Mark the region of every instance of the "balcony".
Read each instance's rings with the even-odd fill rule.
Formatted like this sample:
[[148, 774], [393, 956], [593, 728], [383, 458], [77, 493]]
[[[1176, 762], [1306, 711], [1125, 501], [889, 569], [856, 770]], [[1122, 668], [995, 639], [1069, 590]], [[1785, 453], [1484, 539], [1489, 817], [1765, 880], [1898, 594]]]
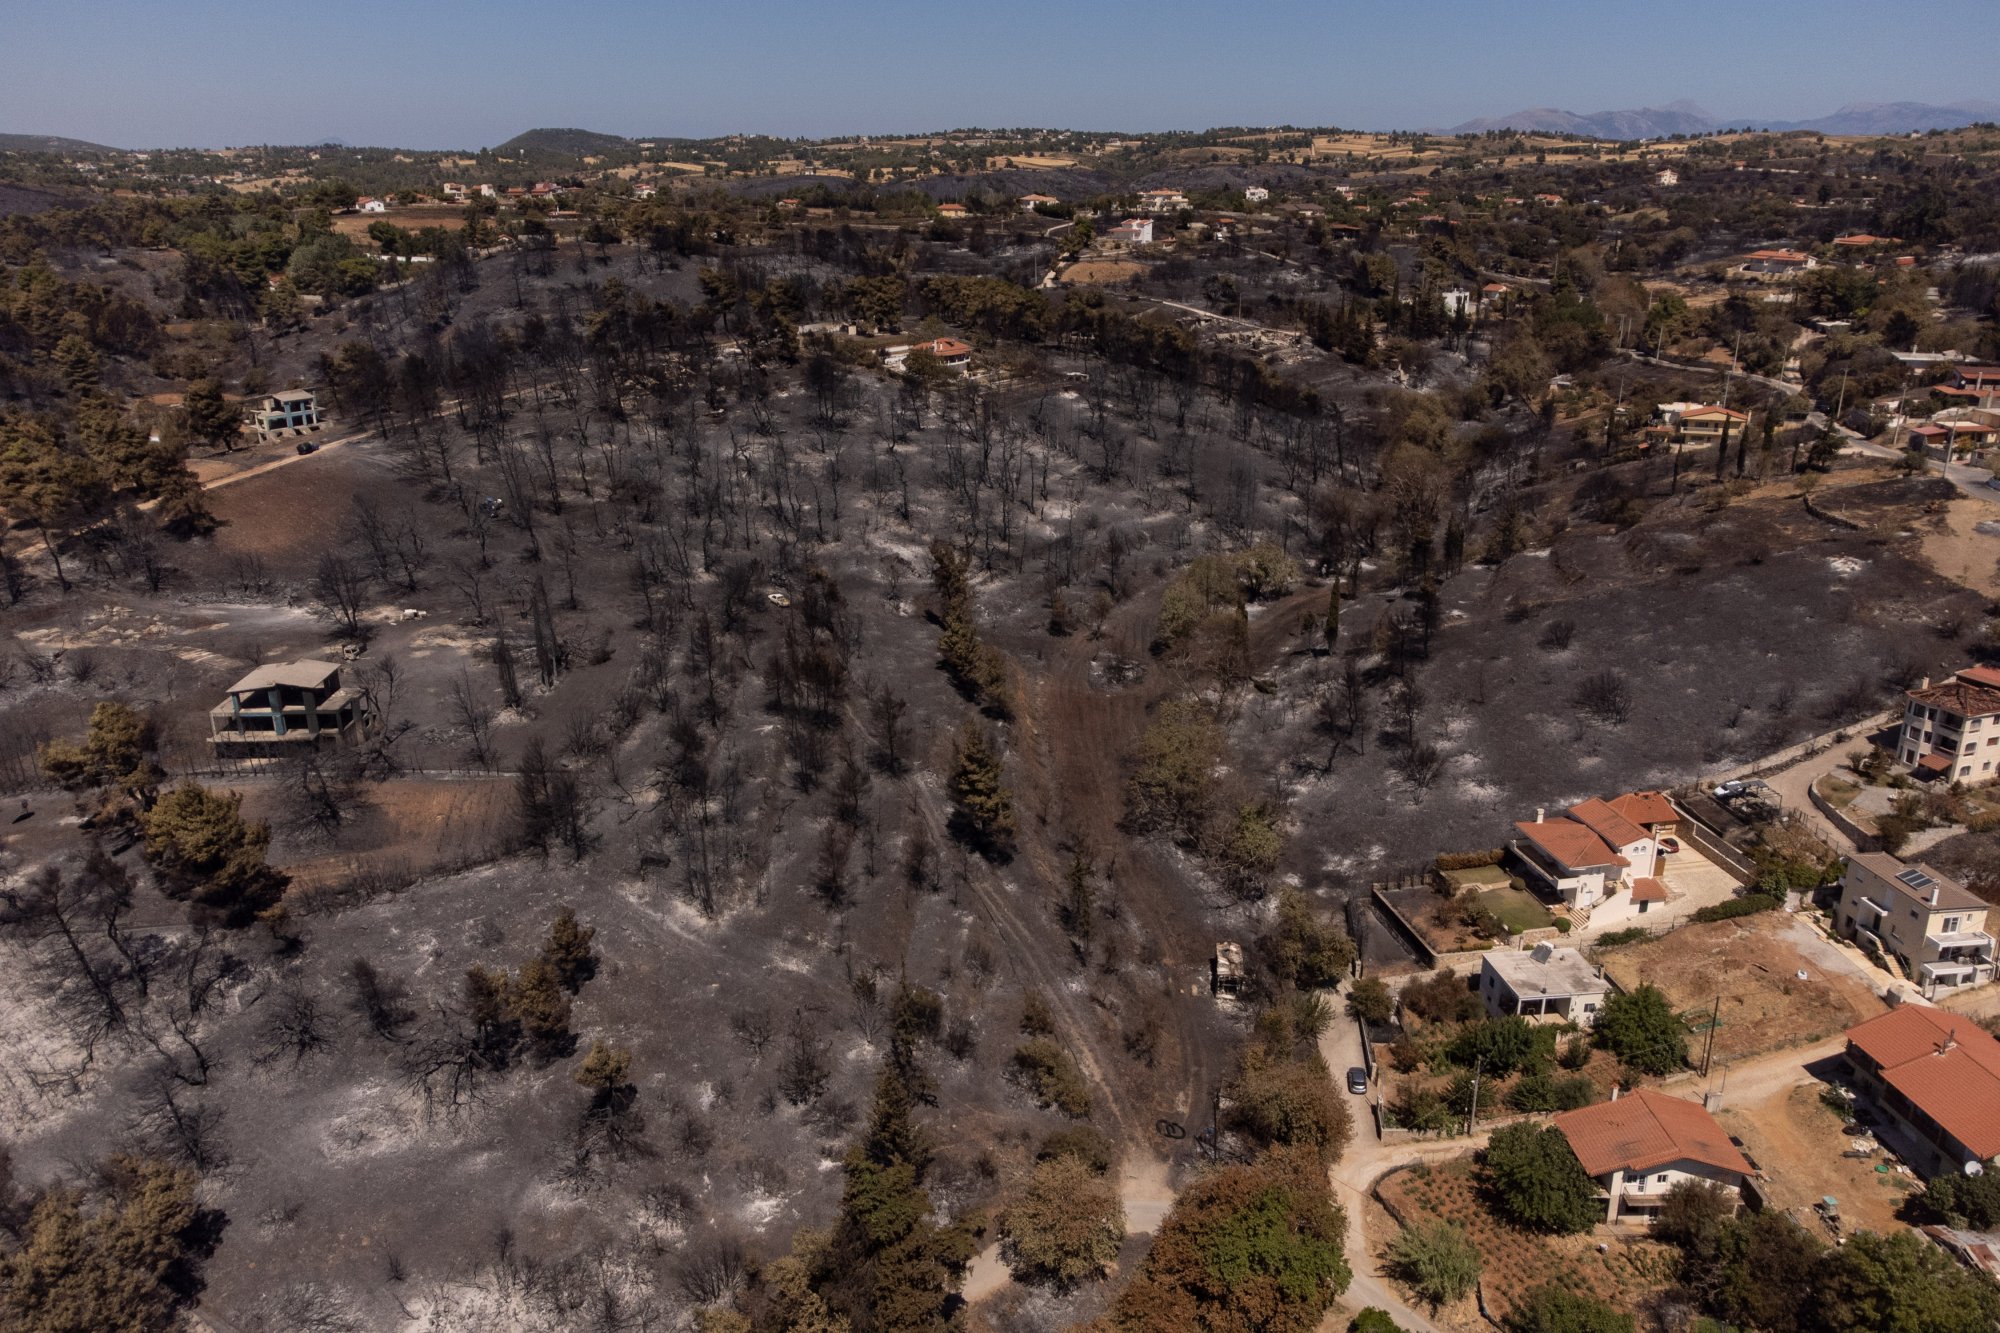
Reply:
[[1982, 931], [1960, 931], [1929, 934], [1925, 936], [1926, 950], [1941, 963], [1972, 964], [1990, 964], [1994, 963], [1995, 943], [1991, 935]]

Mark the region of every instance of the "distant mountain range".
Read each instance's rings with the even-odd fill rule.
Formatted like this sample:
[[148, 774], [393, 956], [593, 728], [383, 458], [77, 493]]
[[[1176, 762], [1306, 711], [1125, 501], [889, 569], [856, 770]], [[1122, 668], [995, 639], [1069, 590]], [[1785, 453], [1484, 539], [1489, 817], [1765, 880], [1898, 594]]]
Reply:
[[123, 151], [108, 146], [60, 136], [19, 134], [0, 134], [0, 151], [43, 153], [109, 153]]
[[1477, 119], [1452, 127], [1450, 133], [1465, 134], [1507, 130], [1567, 134], [1622, 140], [1701, 134], [1734, 127], [1776, 131], [1810, 131], [1832, 135], [1880, 135], [1960, 128], [1976, 122], [2000, 119], [2000, 102], [1965, 101], [1944, 105], [1904, 102], [1849, 104], [1829, 115], [1810, 120], [1790, 121], [1744, 118], [1719, 120], [1691, 101], [1676, 101], [1664, 107], [1579, 114], [1555, 108], [1532, 108], [1501, 116]]

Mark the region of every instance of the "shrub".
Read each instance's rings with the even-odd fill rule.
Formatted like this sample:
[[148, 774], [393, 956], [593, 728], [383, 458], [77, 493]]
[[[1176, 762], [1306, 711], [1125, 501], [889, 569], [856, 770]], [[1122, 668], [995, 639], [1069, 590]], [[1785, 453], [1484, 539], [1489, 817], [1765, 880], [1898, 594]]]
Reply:
[[1103, 1274], [1114, 1262], [1126, 1232], [1124, 1216], [1115, 1185], [1078, 1158], [1066, 1155], [1044, 1160], [1035, 1170], [1019, 1202], [1001, 1212], [998, 1225], [1002, 1257], [1018, 1281], [1044, 1283], [1064, 1289]]
[[1647, 984], [1627, 993], [1610, 995], [1604, 1004], [1593, 1032], [1597, 1043], [1612, 1052], [1627, 1069], [1662, 1077], [1687, 1065], [1685, 1028], [1658, 989]]
[[1484, 1011], [1479, 997], [1468, 987], [1466, 979], [1441, 969], [1424, 980], [1405, 986], [1401, 997], [1405, 1009], [1430, 1022], [1459, 1022], [1478, 1018]]
[[1352, 984], [1347, 999], [1347, 1010], [1350, 1015], [1371, 1025], [1387, 1022], [1394, 1014], [1394, 999], [1386, 984], [1377, 977], [1363, 977]]
[[1434, 1090], [1410, 1081], [1400, 1083], [1388, 1110], [1397, 1126], [1422, 1133], [1443, 1133], [1452, 1127], [1454, 1118], [1443, 1097]]
[[1357, 955], [1353, 940], [1327, 915], [1316, 910], [1310, 899], [1300, 890], [1288, 887], [1280, 892], [1276, 926], [1269, 943], [1274, 970], [1297, 989], [1306, 991], [1334, 986], [1347, 975]]
[[1560, 1129], [1522, 1123], [1506, 1126], [1496, 1131], [1482, 1155], [1487, 1177], [1504, 1212], [1523, 1226], [1560, 1234], [1571, 1234], [1587, 1230], [1602, 1216], [1593, 1179], [1584, 1170]]
[[1699, 909], [1691, 917], [1692, 921], [1699, 923], [1722, 921], [1743, 917], [1775, 909], [1783, 905], [1783, 895], [1754, 892]]
[[1505, 1095], [1505, 1101], [1510, 1109], [1524, 1113], [1543, 1113], [1555, 1110], [1555, 1080], [1551, 1075], [1544, 1073], [1531, 1073], [1523, 1076]]
[[1555, 918], [1554, 927], [1560, 936], [1570, 934], [1574, 923], [1567, 917]]
[[1077, 1064], [1058, 1043], [1049, 1037], [1034, 1037], [1017, 1048], [1010, 1061], [1010, 1075], [1041, 1103], [1073, 1118], [1086, 1118], [1091, 1112], [1091, 1099], [1088, 1087]]
[[1367, 1307], [1358, 1313], [1348, 1325], [1348, 1333], [1403, 1333], [1402, 1329], [1387, 1313], [1376, 1307]]
[[1636, 1325], [1634, 1319], [1591, 1297], [1576, 1294], [1554, 1285], [1544, 1285], [1533, 1290], [1509, 1312], [1505, 1324], [1508, 1333], [1635, 1333]]
[[1458, 853], [1444, 853], [1437, 856], [1434, 863], [1438, 872], [1446, 872], [1480, 868], [1500, 864], [1504, 856], [1504, 847]]
[[1503, 1077], [1518, 1070], [1544, 1065], [1551, 1054], [1556, 1033], [1553, 1028], [1537, 1028], [1519, 1015], [1484, 1020], [1467, 1027], [1457, 1035], [1446, 1049], [1446, 1057], [1453, 1064], [1465, 1069], [1479, 1069], [1489, 1077]]
[[1463, 1298], [1476, 1286], [1483, 1266], [1479, 1252], [1464, 1228], [1449, 1222], [1439, 1221], [1426, 1225], [1404, 1228], [1391, 1244], [1387, 1255], [1393, 1275], [1405, 1282], [1435, 1308]]
[[1920, 1197], [1920, 1203], [1928, 1211], [1953, 1226], [1968, 1226], [1982, 1231], [2000, 1225], [2000, 1173], [1989, 1172], [1977, 1176], [1942, 1174], [1930, 1181]]
[[1685, 1250], [1708, 1249], [1721, 1229], [1735, 1214], [1737, 1201], [1733, 1193], [1717, 1185], [1700, 1181], [1684, 1181], [1671, 1189], [1652, 1220], [1651, 1233], [1663, 1241]]
[[1596, 946], [1600, 949], [1609, 948], [1641, 942], [1650, 937], [1647, 928], [1636, 926], [1606, 933], [1598, 938]]
[[1073, 1157], [1083, 1162], [1099, 1175], [1107, 1175], [1115, 1163], [1117, 1154], [1113, 1144], [1102, 1132], [1089, 1125], [1079, 1125], [1056, 1131], [1045, 1138], [1037, 1151], [1037, 1161], [1044, 1161], [1063, 1156]]
[[1247, 1056], [1231, 1090], [1230, 1124], [1266, 1147], [1284, 1145], [1310, 1147], [1329, 1161], [1338, 1156], [1351, 1137], [1352, 1125], [1348, 1109], [1316, 1052], [1302, 1060], [1282, 1059], [1254, 1049]]

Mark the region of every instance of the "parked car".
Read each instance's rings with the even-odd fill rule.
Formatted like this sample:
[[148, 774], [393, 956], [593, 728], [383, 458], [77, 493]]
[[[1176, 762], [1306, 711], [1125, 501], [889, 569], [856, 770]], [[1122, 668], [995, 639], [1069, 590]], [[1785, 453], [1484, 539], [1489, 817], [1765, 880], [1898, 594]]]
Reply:
[[1667, 854], [1675, 854], [1680, 852], [1681, 847], [1677, 837], [1665, 836], [1659, 839], [1658, 845], [1661, 852]]
[[1351, 1067], [1347, 1073], [1347, 1088], [1350, 1093], [1356, 1095], [1365, 1095], [1368, 1090], [1368, 1076], [1364, 1067]]

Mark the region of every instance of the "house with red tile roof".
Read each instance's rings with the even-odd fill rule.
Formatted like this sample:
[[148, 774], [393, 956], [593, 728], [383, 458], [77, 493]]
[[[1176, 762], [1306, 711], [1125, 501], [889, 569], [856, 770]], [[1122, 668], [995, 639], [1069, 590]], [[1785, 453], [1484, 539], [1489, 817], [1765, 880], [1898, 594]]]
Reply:
[[1901, 1133], [1892, 1145], [1914, 1169], [1927, 1176], [1966, 1171], [1975, 1163], [1985, 1167], [2000, 1155], [2000, 1044], [1967, 1016], [1912, 1002], [1848, 1030], [1845, 1055], [1859, 1093], [1887, 1115]]
[[1702, 1105], [1645, 1088], [1613, 1100], [1558, 1115], [1554, 1122], [1582, 1164], [1604, 1192], [1607, 1222], [1650, 1220], [1677, 1184], [1706, 1181], [1739, 1195], [1745, 1180], [1756, 1171], [1720, 1124]]
[[2000, 670], [1974, 666], [1960, 671], [1946, 681], [1934, 685], [1928, 677], [1906, 694], [1906, 710], [1897, 743], [1898, 758], [1918, 776], [1972, 784], [1990, 782], [2000, 773]]
[[1587, 909], [1595, 907], [1623, 887], [1632, 863], [1593, 829], [1573, 818], [1547, 819], [1545, 810], [1537, 810], [1536, 820], [1515, 823], [1516, 837], [1508, 844], [1514, 860], [1526, 871], [1527, 878], [1572, 908]]

